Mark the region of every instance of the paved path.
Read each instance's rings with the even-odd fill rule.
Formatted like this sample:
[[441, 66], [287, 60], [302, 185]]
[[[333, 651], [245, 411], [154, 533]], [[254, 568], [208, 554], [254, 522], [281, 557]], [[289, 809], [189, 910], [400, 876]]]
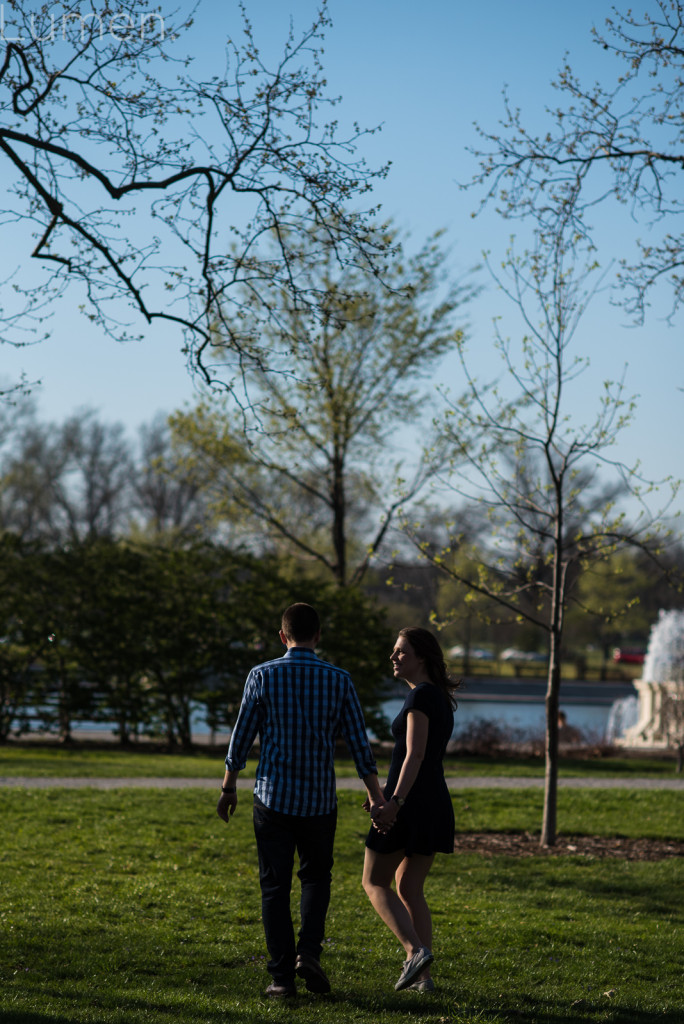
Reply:
[[[23, 777], [12, 777], [0, 777], [0, 787], [14, 788], [19, 787], [44, 789], [49, 788], [66, 788], [70, 789], [91, 788], [106, 790], [126, 787], [133, 788], [176, 789], [198, 788], [219, 790], [221, 779], [191, 778], [141, 778]], [[577, 778], [559, 778], [559, 788], [620, 789], [662, 789], [684, 791], [684, 777], [672, 778]], [[542, 788], [545, 780], [541, 777], [460, 776], [447, 778], [447, 785], [453, 790], [476, 788], [501, 788], [505, 789]], [[359, 790], [365, 789], [359, 778], [339, 778], [338, 789]], [[242, 789], [251, 789], [255, 781], [249, 778], [240, 778], [237, 786]]]

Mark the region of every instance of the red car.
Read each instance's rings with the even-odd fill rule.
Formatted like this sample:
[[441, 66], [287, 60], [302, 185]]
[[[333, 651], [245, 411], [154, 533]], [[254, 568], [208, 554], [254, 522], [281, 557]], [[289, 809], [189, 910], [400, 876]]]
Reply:
[[613, 656], [613, 660], [618, 663], [637, 664], [643, 664], [645, 657], [645, 653], [642, 649], [634, 648], [618, 648], [614, 648]]

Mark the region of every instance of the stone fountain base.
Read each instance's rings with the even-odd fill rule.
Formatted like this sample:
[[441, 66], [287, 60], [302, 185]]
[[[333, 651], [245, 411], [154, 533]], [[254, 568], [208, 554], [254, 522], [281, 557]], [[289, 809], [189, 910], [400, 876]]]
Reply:
[[[614, 739], [617, 746], [633, 748], [670, 749], [677, 745], [674, 734], [681, 730], [673, 729], [673, 717], [678, 718], [681, 726], [681, 719], [684, 712], [684, 684], [677, 682], [652, 682], [637, 678], [633, 683], [639, 699], [639, 716], [636, 724], [626, 729], [623, 735]], [[673, 706], [678, 713], [673, 716]]]

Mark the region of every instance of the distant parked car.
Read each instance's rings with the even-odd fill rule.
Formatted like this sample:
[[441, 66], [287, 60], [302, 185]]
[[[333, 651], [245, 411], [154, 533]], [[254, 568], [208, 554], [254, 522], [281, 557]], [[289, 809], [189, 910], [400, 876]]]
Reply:
[[511, 647], [503, 650], [499, 656], [499, 660], [508, 661], [517, 661], [542, 662], [547, 660], [547, 656], [540, 652], [524, 651]]
[[[494, 651], [490, 648], [486, 648], [475, 647], [469, 649], [468, 654], [471, 659], [494, 660]], [[463, 658], [466, 654], [466, 648], [462, 645], [455, 645], [448, 649], [447, 656], [454, 658]]]
[[624, 648], [616, 647], [613, 652], [613, 661], [617, 663], [636, 664], [643, 664], [645, 657], [645, 652], [639, 648]]

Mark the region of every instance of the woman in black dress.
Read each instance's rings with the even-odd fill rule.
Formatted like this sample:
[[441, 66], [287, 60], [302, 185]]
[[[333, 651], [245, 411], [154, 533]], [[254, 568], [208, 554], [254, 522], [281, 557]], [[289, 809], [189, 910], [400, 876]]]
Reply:
[[437, 852], [452, 853], [454, 844], [454, 817], [451, 799], [444, 777], [443, 757], [453, 730], [454, 691], [459, 685], [449, 677], [439, 643], [428, 630], [411, 627], [400, 630], [391, 658], [395, 678], [403, 678], [411, 689], [392, 727], [395, 743], [384, 793], [387, 802], [375, 815], [366, 843], [363, 886], [375, 910], [404, 946], [407, 957], [395, 989], [411, 988], [427, 992], [434, 988], [429, 969], [433, 959], [431, 914], [423, 893], [424, 882]]

